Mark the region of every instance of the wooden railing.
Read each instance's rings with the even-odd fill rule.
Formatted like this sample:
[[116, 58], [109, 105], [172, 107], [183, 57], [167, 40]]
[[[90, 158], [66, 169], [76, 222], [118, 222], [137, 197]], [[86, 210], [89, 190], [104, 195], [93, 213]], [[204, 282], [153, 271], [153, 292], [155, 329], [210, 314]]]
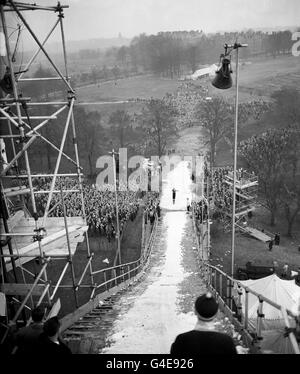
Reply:
[[152, 250], [152, 246], [155, 234], [157, 223], [157, 219], [156, 219], [151, 233], [148, 242], [145, 246], [144, 250], [142, 250], [139, 258], [135, 261], [130, 262], [110, 267], [103, 269], [93, 271], [92, 274], [95, 280], [99, 279], [98, 280], [91, 295], [91, 300], [97, 293], [97, 291], [107, 291], [111, 288], [119, 284], [136, 276], [139, 271], [147, 264], [151, 254]]

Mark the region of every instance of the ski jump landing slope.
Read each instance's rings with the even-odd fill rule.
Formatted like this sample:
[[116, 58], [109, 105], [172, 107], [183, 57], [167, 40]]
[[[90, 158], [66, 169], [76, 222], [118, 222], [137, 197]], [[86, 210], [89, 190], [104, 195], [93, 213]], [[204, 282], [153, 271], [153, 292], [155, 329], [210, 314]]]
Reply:
[[[144, 281], [137, 285], [122, 297], [119, 315], [113, 323], [111, 331], [107, 337], [105, 347], [98, 353], [115, 354], [166, 354], [170, 352], [170, 347], [177, 334], [194, 328], [196, 321], [194, 310], [194, 302], [196, 297], [207, 290], [198, 271], [196, 243], [193, 231], [192, 219], [186, 211], [186, 198], [191, 199], [191, 183], [190, 174], [186, 162], [181, 162], [168, 176], [164, 182], [161, 201], [162, 215], [159, 231], [156, 235], [152, 253], [150, 269]], [[176, 201], [173, 205], [171, 192], [173, 187], [177, 190]]]

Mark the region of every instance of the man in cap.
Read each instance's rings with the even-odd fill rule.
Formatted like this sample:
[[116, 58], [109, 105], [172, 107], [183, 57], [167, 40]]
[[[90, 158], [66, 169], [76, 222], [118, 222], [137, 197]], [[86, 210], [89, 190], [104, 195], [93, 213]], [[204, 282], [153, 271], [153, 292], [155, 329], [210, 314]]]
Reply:
[[196, 356], [202, 354], [237, 354], [237, 352], [233, 339], [227, 334], [216, 331], [214, 321], [218, 313], [219, 306], [211, 293], [207, 293], [198, 297], [195, 302], [195, 311], [197, 318], [197, 323], [193, 330], [181, 334], [177, 336], [171, 347], [171, 354], [179, 356]]
[[47, 320], [44, 324], [43, 328], [43, 332], [40, 336], [39, 341], [40, 345], [39, 346], [39, 354], [56, 355], [68, 355], [72, 353], [68, 346], [60, 339], [59, 334], [60, 327], [61, 325], [59, 320], [56, 316]]

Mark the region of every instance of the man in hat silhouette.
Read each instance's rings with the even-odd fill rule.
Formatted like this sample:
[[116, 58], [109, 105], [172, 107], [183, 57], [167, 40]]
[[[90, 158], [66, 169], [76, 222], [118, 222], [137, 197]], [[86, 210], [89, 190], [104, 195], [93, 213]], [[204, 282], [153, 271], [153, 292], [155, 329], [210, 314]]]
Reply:
[[68, 355], [72, 353], [66, 344], [60, 339], [59, 334], [60, 327], [61, 325], [59, 320], [56, 316], [47, 320], [44, 324], [43, 328], [43, 332], [39, 338], [39, 346], [38, 353], [44, 355], [42, 354], [46, 354], [50, 356], [52, 355]]
[[171, 347], [171, 354], [179, 356], [187, 356], [191, 357], [204, 354], [237, 354], [237, 352], [233, 339], [227, 334], [216, 331], [214, 321], [218, 313], [219, 306], [211, 293], [207, 293], [198, 297], [195, 302], [195, 311], [197, 318], [197, 323], [193, 330], [181, 334], [177, 336]]

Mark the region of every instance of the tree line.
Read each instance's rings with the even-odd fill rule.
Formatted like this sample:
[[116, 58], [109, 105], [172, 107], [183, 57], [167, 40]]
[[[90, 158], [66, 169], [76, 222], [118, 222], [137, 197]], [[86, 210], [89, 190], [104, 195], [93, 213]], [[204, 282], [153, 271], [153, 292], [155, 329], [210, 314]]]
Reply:
[[177, 77], [186, 72], [194, 72], [200, 64], [207, 64], [216, 62], [223, 51], [222, 46], [226, 43], [233, 43], [237, 40], [242, 43], [248, 43], [248, 48], [241, 50], [241, 58], [247, 58], [262, 55], [271, 56], [275, 57], [282, 54], [289, 54], [293, 43], [292, 38], [292, 34], [290, 30], [274, 32], [270, 34], [259, 31], [249, 30], [245, 32], [230, 32], [222, 34], [218, 33], [214, 34], [206, 34], [202, 31], [192, 32], [161, 32], [155, 35], [150, 35], [142, 34], [134, 38], [131, 42], [129, 46], [123, 46], [119, 48], [111, 48], [106, 52], [106, 56], [123, 70], [134, 71], [148, 71], [163, 76], [172, 78]]
[[237, 40], [242, 43], [248, 43], [248, 48], [241, 49], [240, 58], [245, 59], [257, 56], [277, 56], [291, 53], [292, 43], [292, 32], [288, 30], [269, 33], [249, 29], [248, 31], [205, 34], [203, 31], [186, 31], [160, 32], [155, 35], [141, 34], [133, 38], [128, 46], [112, 47], [105, 50], [86, 48], [70, 54], [70, 59], [76, 67], [76, 61], [86, 61], [86, 67], [83, 71], [73, 67], [72, 78], [73, 84], [80, 85], [88, 83], [94, 83], [126, 77], [137, 74], [150, 73], [169, 78], [176, 78], [195, 71], [200, 65], [217, 63], [225, 43], [233, 43]]
[[259, 135], [256, 135], [245, 141], [241, 142], [239, 149], [240, 154], [244, 158], [250, 169], [258, 175], [264, 204], [270, 212], [271, 226], [275, 225], [277, 219], [282, 213], [287, 221], [287, 235], [291, 237], [293, 226], [300, 212], [300, 94], [298, 90], [291, 88], [283, 88], [272, 94], [273, 104], [265, 118], [273, 124], [273, 128]]

